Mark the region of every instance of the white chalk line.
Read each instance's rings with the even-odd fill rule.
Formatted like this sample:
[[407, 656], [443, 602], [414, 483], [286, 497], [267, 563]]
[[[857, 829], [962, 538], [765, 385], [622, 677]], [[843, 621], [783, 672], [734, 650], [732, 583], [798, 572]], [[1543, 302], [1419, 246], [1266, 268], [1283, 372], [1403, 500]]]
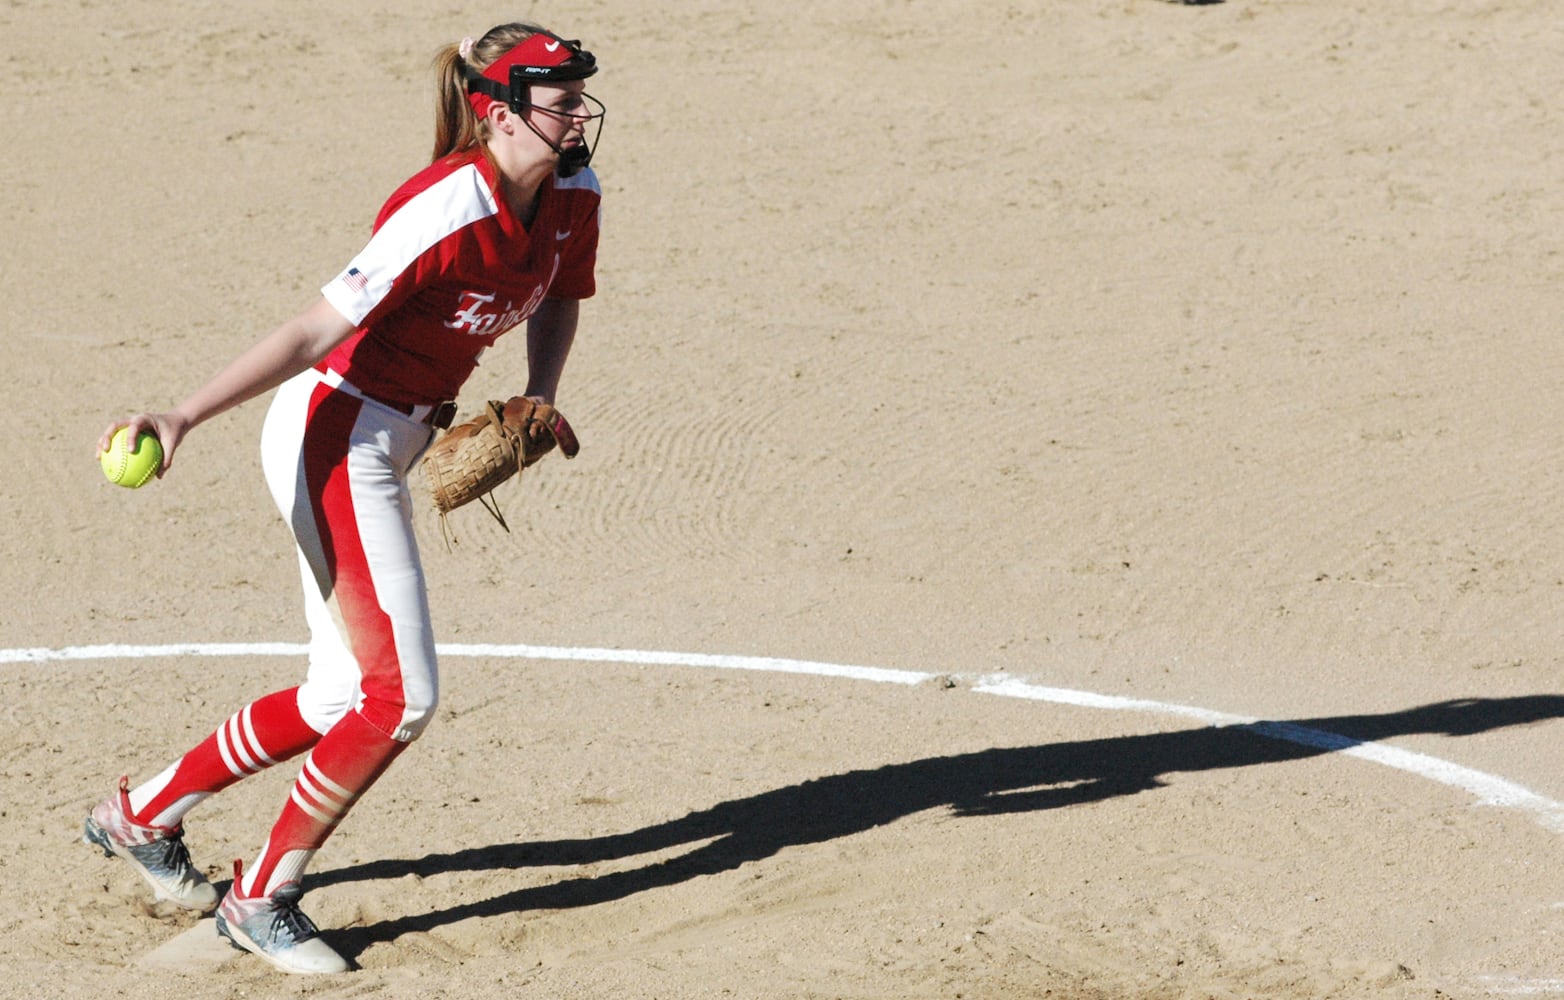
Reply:
[[1082, 706], [1183, 716], [1215, 726], [1241, 726], [1258, 735], [1367, 760], [1467, 792], [1477, 799], [1477, 805], [1512, 808], [1532, 814], [1543, 826], [1553, 832], [1564, 832], [1564, 804], [1547, 798], [1506, 779], [1425, 754], [1368, 741], [1364, 741], [1293, 723], [1263, 720], [1195, 707], [1116, 697], [1066, 689], [1039, 687], [1026, 682], [1007, 678], [980, 681], [973, 689], [982, 692]]
[[[1286, 722], [1268, 721], [1198, 707], [1039, 685], [1009, 675], [944, 674], [783, 658], [597, 648], [486, 644], [438, 644], [437, 654], [446, 657], [553, 660], [739, 670], [829, 677], [911, 686], [948, 677], [978, 693], [1104, 710], [1177, 716], [1219, 727], [1243, 727], [1260, 736], [1366, 760], [1466, 792], [1481, 806], [1503, 807], [1526, 812], [1551, 832], [1564, 832], [1564, 805], [1508, 780], [1432, 756]], [[45, 648], [0, 649], [0, 665], [85, 660], [244, 656], [306, 656], [307, 645], [295, 643], [182, 643], [159, 645], [98, 645]]]
[[1522, 977], [1489, 976], [1476, 977], [1476, 983], [1490, 995], [1513, 996], [1564, 996], [1564, 979], [1554, 978], [1527, 979]]
[[[1549, 831], [1564, 832], [1564, 806], [1503, 778], [1426, 755], [1287, 722], [1268, 721], [1198, 707], [1039, 685], [1007, 675], [942, 674], [781, 658], [595, 648], [476, 644], [437, 644], [437, 652], [444, 657], [504, 658], [672, 666], [798, 674], [913, 686], [947, 677], [979, 693], [1080, 707], [1181, 717], [1217, 727], [1244, 727], [1257, 735], [1370, 761], [1469, 793], [1479, 805], [1506, 807], [1529, 813]], [[0, 649], [0, 664], [176, 657], [305, 656], [308, 647], [294, 643], [185, 643], [147, 646], [101, 645], [49, 648]], [[1564, 994], [1564, 979], [1482, 976], [1474, 984], [1488, 996], [1535, 996]]]

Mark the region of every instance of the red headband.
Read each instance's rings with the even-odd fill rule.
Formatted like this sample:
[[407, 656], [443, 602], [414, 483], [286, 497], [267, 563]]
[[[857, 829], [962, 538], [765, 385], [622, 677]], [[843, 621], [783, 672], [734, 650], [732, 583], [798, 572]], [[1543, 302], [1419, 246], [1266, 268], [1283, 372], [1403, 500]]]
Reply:
[[[547, 33], [536, 33], [515, 46], [482, 70], [482, 76], [505, 86], [510, 82], [510, 67], [514, 65], [533, 67], [554, 67], [562, 64], [576, 54], [575, 47]], [[477, 117], [482, 118], [496, 101], [485, 94], [473, 92], [467, 95]]]

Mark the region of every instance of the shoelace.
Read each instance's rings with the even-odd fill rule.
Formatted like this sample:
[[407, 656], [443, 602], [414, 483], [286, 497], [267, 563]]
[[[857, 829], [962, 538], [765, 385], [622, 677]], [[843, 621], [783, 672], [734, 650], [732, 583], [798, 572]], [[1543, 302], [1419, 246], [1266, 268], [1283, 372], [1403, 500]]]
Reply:
[[318, 930], [312, 922], [302, 911], [297, 902], [290, 900], [280, 901], [273, 896], [273, 910], [269, 933], [272, 940], [288, 941], [297, 944], [319, 935]]
[[183, 841], [182, 833], [168, 836], [154, 842], [160, 849], [157, 859], [157, 864], [171, 873], [182, 875], [193, 867], [188, 850]]

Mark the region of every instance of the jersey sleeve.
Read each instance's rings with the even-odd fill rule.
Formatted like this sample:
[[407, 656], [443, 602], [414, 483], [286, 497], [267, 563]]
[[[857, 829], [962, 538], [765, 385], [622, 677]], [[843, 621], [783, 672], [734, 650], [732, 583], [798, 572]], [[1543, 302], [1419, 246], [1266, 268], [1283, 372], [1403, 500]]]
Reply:
[[440, 270], [439, 247], [454, 233], [496, 212], [492, 193], [476, 168], [457, 171], [404, 199], [400, 191], [382, 212], [381, 219], [368, 243], [349, 263], [345, 269], [320, 289], [327, 301], [355, 326], [361, 326], [373, 315], [382, 314], [407, 300], [423, 281]]

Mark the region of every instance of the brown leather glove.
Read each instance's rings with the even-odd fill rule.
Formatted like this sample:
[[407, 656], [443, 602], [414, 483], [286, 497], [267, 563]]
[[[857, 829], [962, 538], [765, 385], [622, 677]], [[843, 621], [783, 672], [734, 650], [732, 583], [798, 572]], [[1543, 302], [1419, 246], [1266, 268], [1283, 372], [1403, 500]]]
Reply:
[[422, 462], [436, 509], [443, 519], [446, 513], [479, 499], [502, 526], [509, 529], [490, 495], [493, 490], [558, 446], [567, 459], [579, 453], [578, 441], [566, 418], [552, 405], [519, 395], [505, 402], [489, 401], [480, 415], [453, 427], [429, 448]]

